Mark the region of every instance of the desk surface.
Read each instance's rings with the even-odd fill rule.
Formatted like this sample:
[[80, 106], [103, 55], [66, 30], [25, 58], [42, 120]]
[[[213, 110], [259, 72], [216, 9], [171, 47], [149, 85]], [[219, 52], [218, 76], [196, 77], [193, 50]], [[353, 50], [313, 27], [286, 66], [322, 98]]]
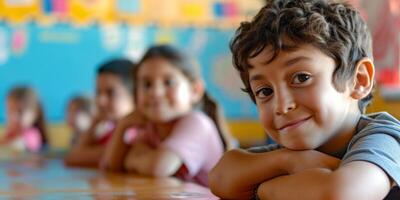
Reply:
[[0, 161], [0, 200], [6, 199], [31, 200], [63, 199], [92, 200], [127, 200], [158, 199], [162, 200], [167, 199], [218, 199], [210, 193], [209, 189], [193, 183], [187, 183], [175, 178], [162, 178], [158, 179], [136, 175], [119, 174], [102, 172], [97, 170], [76, 168], [68, 168], [64, 166], [61, 160], [53, 159], [46, 159], [39, 157], [31, 157], [29, 158]]

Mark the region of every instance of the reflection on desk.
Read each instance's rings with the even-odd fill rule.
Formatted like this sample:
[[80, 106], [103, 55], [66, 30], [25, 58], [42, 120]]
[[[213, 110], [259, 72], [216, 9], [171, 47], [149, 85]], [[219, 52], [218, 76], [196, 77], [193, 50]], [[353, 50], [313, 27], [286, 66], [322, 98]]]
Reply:
[[65, 167], [60, 159], [45, 159], [41, 157], [31, 157], [27, 159], [19, 159], [0, 161], [0, 199], [37, 200], [71, 199], [88, 200], [131, 200], [158, 199], [162, 200], [167, 199], [219, 199], [212, 195], [208, 188], [203, 187], [194, 183], [188, 183], [172, 177], [166, 178], [154, 178], [135, 175], [108, 173], [92, 169], [70, 168]]

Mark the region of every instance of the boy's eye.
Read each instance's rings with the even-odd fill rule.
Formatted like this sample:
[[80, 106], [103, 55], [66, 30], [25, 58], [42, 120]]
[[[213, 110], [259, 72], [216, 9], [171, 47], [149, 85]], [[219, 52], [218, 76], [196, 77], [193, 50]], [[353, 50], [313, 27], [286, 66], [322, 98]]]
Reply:
[[115, 96], [116, 92], [115, 90], [111, 89], [107, 89], [106, 92], [107, 97], [109, 97], [110, 98]]
[[165, 85], [169, 87], [172, 86], [176, 85], [175, 84], [175, 81], [172, 79], [166, 79], [164, 82]]
[[255, 93], [256, 97], [260, 99], [265, 98], [271, 95], [272, 95], [273, 91], [271, 88], [262, 88], [258, 90]]
[[152, 85], [150, 81], [146, 80], [145, 79], [142, 83], [142, 85], [144, 89], [148, 89], [151, 88]]
[[294, 84], [299, 84], [303, 83], [307, 81], [311, 78], [311, 75], [309, 74], [303, 73], [299, 73], [294, 75], [291, 83]]

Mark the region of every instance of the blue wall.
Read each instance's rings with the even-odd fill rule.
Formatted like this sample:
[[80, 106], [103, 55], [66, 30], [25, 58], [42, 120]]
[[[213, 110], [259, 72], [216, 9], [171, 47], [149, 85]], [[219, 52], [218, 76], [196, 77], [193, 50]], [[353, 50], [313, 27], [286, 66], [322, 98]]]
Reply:
[[247, 96], [240, 91], [240, 80], [231, 65], [231, 58], [228, 45], [235, 30], [182, 28], [178, 29], [162, 29], [154, 26], [140, 27], [132, 27], [122, 24], [110, 29], [95, 24], [88, 27], [74, 27], [69, 24], [59, 24], [51, 26], [41, 26], [34, 23], [13, 26], [5, 23], [0, 23], [0, 123], [5, 121], [5, 96], [10, 88], [17, 84], [30, 84], [37, 90], [43, 102], [47, 118], [53, 122], [62, 121], [67, 100], [74, 94], [82, 93], [93, 95], [96, 67], [105, 60], [119, 56], [128, 56], [132, 58], [138, 58], [141, 52], [154, 43], [167, 42], [172, 43], [196, 57], [202, 66], [203, 75], [209, 91], [222, 104], [228, 119], [256, 118], [256, 113], [255, 107]]

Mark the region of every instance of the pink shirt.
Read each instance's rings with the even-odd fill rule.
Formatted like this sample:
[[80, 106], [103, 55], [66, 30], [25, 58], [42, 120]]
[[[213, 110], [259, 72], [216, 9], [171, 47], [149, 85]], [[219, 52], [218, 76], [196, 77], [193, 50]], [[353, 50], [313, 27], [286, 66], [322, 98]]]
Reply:
[[183, 160], [183, 165], [179, 171], [175, 175], [178, 177], [188, 181], [193, 181], [206, 186], [208, 185], [208, 173], [215, 165], [221, 157], [223, 153], [223, 146], [217, 129], [213, 121], [208, 116], [201, 112], [192, 112], [177, 122], [170, 135], [162, 142], [158, 134], [153, 131], [150, 127], [144, 131], [140, 131], [138, 138], [142, 139], [154, 148], [161, 147], [167, 148], [177, 154]]
[[23, 141], [26, 149], [31, 152], [38, 152], [42, 146], [42, 140], [41, 135], [38, 129], [33, 127], [24, 130], [22, 136]]

